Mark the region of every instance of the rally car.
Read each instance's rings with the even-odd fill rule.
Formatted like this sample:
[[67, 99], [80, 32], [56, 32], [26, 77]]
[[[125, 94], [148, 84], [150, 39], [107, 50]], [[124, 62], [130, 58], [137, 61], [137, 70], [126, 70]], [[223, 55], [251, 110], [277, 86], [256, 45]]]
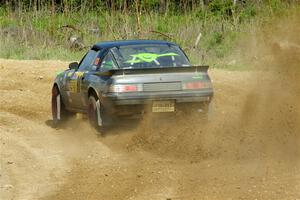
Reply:
[[112, 125], [121, 116], [130, 116], [150, 112], [156, 113], [165, 112], [177, 112], [184, 105], [197, 105], [201, 111], [205, 111], [212, 99], [213, 95], [213, 89], [211, 80], [208, 74], [208, 66], [192, 66], [187, 56], [179, 46], [171, 42], [154, 40], [128, 40], [124, 41], [119, 41], [103, 42], [97, 43], [87, 52], [79, 63], [75, 62], [69, 64], [69, 68], [56, 76], [52, 90], [52, 112], [53, 120], [56, 125], [65, 120], [74, 113], [85, 113], [93, 126], [101, 132], [108, 126]]

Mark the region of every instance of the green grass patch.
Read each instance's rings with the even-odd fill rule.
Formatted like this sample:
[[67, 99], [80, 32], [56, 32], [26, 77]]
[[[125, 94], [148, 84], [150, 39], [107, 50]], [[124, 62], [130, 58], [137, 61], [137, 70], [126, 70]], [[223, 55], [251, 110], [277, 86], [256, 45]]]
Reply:
[[[228, 66], [224, 64], [227, 57], [232, 54], [240, 37], [243, 37], [245, 33], [255, 27], [260, 26], [270, 21], [275, 17], [279, 15], [284, 15], [295, 9], [300, 9], [297, 3], [293, 4], [280, 0], [263, 1], [259, 3], [251, 1], [233, 7], [232, 1], [213, 0], [207, 7], [197, 7], [188, 12], [181, 12], [171, 11], [166, 14], [153, 11], [143, 11], [139, 17], [139, 25], [136, 13], [131, 11], [124, 13], [120, 11], [110, 12], [97, 7], [93, 10], [83, 10], [66, 13], [57, 13], [52, 15], [50, 9], [47, 9], [36, 12], [32, 11], [8, 11], [0, 6], [0, 57], [4, 58], [23, 59], [48, 59], [71, 60], [79, 60], [88, 48], [88, 47], [96, 42], [103, 41], [121, 39], [166, 39], [177, 43], [185, 50], [193, 63], [198, 64], [210, 64], [217, 68], [236, 69], [242, 69], [247, 66], [238, 65]], [[87, 47], [79, 51], [70, 49], [69, 38], [72, 36], [80, 36]], [[200, 43], [195, 46], [195, 41], [200, 32], [201, 33]], [[77, 29], [66, 28], [62, 28], [67, 25], [71, 25]], [[152, 4], [146, 5], [154, 7], [158, 5], [158, 2]]]

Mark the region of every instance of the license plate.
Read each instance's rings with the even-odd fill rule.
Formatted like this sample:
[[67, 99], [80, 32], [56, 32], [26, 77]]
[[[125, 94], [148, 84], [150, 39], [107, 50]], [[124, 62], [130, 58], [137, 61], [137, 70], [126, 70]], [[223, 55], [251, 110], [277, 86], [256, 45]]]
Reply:
[[175, 101], [153, 101], [152, 108], [152, 112], [174, 112], [175, 110]]

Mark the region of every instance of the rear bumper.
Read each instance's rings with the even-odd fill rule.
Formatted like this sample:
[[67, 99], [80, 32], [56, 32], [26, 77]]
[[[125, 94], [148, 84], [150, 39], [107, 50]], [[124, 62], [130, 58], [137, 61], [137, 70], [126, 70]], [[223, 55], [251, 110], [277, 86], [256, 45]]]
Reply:
[[205, 89], [207, 90], [195, 91], [174, 91], [166, 93], [159, 92], [139, 93], [128, 93], [124, 94], [116, 93], [111, 93], [103, 95], [107, 100], [112, 101], [113, 104], [118, 105], [129, 105], [150, 104], [153, 102], [151, 101], [160, 100], [173, 100], [177, 103], [192, 102], [210, 102], [213, 96], [213, 89]]

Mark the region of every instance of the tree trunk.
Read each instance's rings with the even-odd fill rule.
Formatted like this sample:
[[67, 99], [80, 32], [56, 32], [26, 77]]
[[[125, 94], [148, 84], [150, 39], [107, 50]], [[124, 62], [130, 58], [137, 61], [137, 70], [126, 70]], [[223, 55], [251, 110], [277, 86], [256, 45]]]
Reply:
[[123, 7], [123, 13], [126, 14], [127, 14], [127, 0], [124, 0]]
[[160, 13], [164, 13], [165, 12], [166, 4], [166, 0], [160, 0], [160, 4], [159, 9]]
[[36, 13], [37, 9], [37, 0], [33, 0], [33, 9]]
[[139, 0], [135, 0], [136, 13], [137, 27], [137, 33], [139, 37], [139, 35], [141, 30], [140, 19], [140, 4]]
[[55, 6], [55, 0], [52, 0], [51, 11], [52, 11], [52, 15], [55, 15], [55, 9], [56, 11]]

